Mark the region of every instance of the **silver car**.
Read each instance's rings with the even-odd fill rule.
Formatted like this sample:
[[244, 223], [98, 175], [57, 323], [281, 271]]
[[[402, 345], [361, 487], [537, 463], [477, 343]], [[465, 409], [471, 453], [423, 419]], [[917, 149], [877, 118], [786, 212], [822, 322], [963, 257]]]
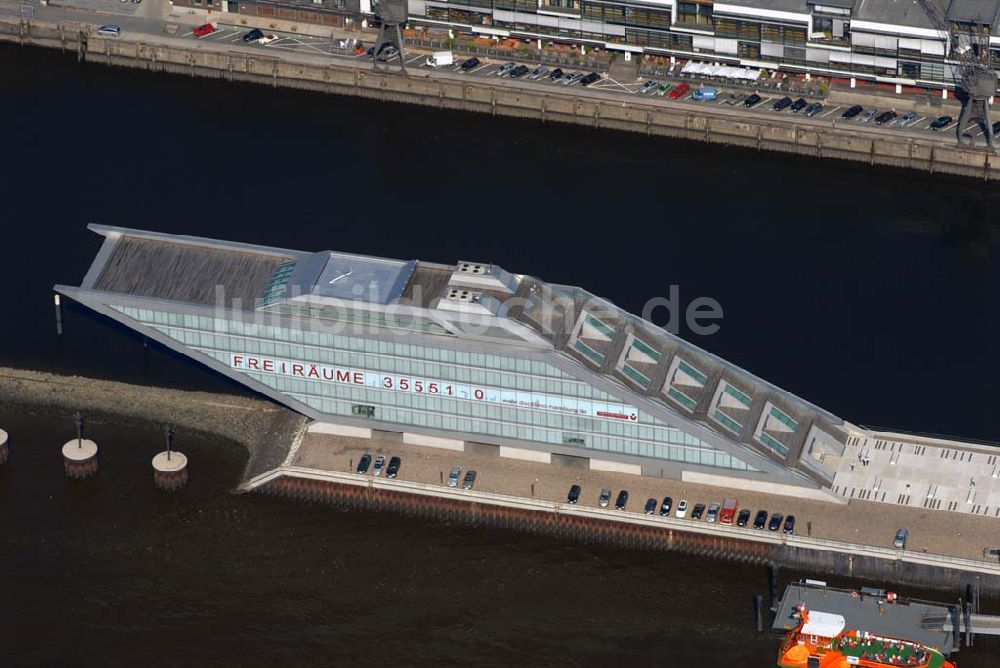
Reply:
[[496, 75], [501, 77], [505, 76], [516, 67], [517, 67], [516, 63], [509, 62], [500, 66], [500, 67], [495, 73]]
[[383, 470], [386, 461], [384, 456], [380, 455], [376, 457], [372, 470], [372, 476], [380, 476]]
[[459, 478], [461, 474], [461, 466], [455, 465], [450, 471], [447, 481], [447, 486], [454, 488], [457, 487]]
[[605, 508], [609, 506], [611, 494], [611, 490], [607, 488], [603, 488], [600, 494], [599, 501], [600, 507]]
[[527, 78], [533, 80], [537, 80], [547, 75], [549, 71], [546, 67], [539, 65], [531, 71]]
[[659, 82], [655, 80], [648, 80], [639, 88], [638, 93], [644, 95], [649, 94], [657, 89], [659, 85]]
[[899, 122], [900, 127], [907, 127], [916, 123], [919, 117], [916, 112], [909, 112], [901, 117], [898, 122]]
[[574, 85], [582, 79], [584, 75], [579, 72], [574, 72], [563, 79], [561, 82], [563, 85], [570, 86]]
[[873, 120], [879, 113], [877, 109], [869, 109], [864, 112], [860, 118], [860, 122], [867, 123]]
[[898, 530], [895, 536], [893, 543], [894, 547], [901, 549], [905, 548], [908, 535], [908, 530], [904, 527]]

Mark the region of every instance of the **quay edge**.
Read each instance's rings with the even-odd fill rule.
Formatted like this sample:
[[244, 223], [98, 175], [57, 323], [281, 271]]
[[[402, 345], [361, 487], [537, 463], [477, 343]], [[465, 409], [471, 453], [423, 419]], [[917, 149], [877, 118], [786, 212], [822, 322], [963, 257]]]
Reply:
[[587, 543], [604, 544], [631, 549], [661, 550], [744, 563], [784, 567], [831, 576], [864, 579], [886, 584], [951, 591], [976, 581], [987, 596], [1000, 596], [1000, 564], [795, 536], [752, 533], [734, 527], [621, 513], [613, 510], [571, 506], [567, 504], [466, 490], [457, 490], [400, 480], [377, 480], [365, 475], [283, 466], [246, 481], [240, 490], [334, 505], [351, 510], [391, 512], [437, 521], [457, 522], [478, 527], [522, 532]]
[[148, 35], [128, 38], [103, 38], [91, 32], [91, 25], [67, 22], [59, 23], [0, 16], [0, 41], [74, 52], [81, 61], [174, 74], [213, 78], [392, 102], [622, 131], [822, 159], [831, 159], [977, 179], [988, 182], [1000, 179], [1000, 157], [987, 152], [889, 134], [861, 134], [850, 128], [828, 128], [775, 119], [730, 116], [717, 112], [661, 105], [642, 100], [624, 102], [620, 97], [599, 98], [510, 87], [483, 80], [458, 81], [434, 75], [410, 77], [387, 73], [375, 73], [353, 61], [348, 62], [210, 50], [172, 38]]

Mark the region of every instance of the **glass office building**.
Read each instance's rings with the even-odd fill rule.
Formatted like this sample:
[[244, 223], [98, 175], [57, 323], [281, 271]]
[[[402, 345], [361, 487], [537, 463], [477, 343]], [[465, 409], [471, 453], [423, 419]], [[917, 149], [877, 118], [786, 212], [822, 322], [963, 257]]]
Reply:
[[842, 454], [848, 431], [842, 420], [578, 288], [554, 285], [486, 264], [463, 261], [453, 265], [400, 261], [331, 252], [312, 253], [93, 225], [106, 239], [80, 287], [56, 286], [60, 292], [314, 420], [526, 449], [621, 464], [648, 474], [681, 477], [690, 471], [815, 487], [827, 486], [834, 475], [821, 464], [825, 454]]

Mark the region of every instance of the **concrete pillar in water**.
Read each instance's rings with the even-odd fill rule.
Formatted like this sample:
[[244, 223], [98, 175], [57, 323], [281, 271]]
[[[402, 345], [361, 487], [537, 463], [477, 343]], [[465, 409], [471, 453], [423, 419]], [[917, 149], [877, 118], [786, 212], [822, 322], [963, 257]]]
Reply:
[[188, 482], [187, 458], [183, 453], [175, 451], [165, 451], [157, 454], [152, 460], [154, 482], [158, 489], [169, 491], [173, 491], [183, 488]]
[[67, 442], [62, 449], [65, 473], [67, 477], [78, 479], [88, 478], [96, 473], [98, 469], [98, 446], [93, 440], [79, 438]]
[[9, 436], [7, 432], [1, 429], [0, 430], [0, 465], [4, 465], [7, 461], [9, 456]]
[[66, 443], [62, 449], [66, 477], [81, 479], [89, 477], [97, 472], [98, 466], [98, 447], [94, 441], [83, 438], [85, 420], [82, 414], [78, 410], [74, 415], [74, 420], [77, 431], [77, 438]]

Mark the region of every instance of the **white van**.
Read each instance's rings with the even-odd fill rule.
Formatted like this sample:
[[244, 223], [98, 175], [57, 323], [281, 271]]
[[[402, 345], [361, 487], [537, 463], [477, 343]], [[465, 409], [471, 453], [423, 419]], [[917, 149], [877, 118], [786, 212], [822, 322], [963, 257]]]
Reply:
[[453, 55], [451, 51], [440, 51], [433, 54], [427, 58], [425, 64], [429, 67], [435, 68], [453, 65], [454, 61]]
[[96, 31], [98, 35], [106, 37], [118, 37], [121, 31], [120, 27], [115, 25], [103, 25]]

